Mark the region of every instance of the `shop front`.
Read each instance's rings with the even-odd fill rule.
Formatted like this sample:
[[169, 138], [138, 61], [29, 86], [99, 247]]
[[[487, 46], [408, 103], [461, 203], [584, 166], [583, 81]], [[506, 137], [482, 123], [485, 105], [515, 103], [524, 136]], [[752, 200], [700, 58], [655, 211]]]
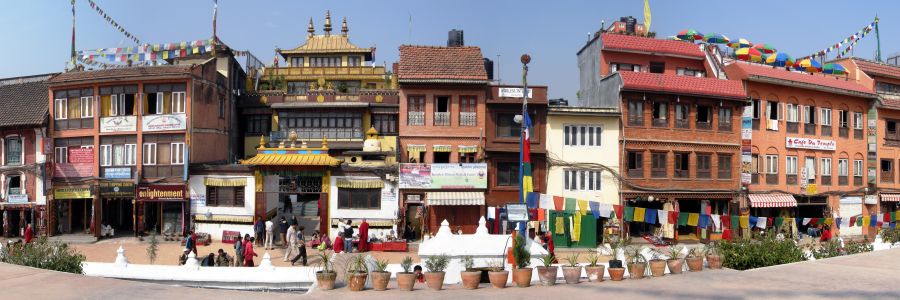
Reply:
[[[781, 218], [783, 222], [780, 228], [775, 229], [780, 230], [788, 236], [797, 237], [798, 230], [802, 230], [801, 232], [806, 233], [806, 229], [802, 223], [795, 222], [796, 218], [801, 218], [806, 215], [815, 214], [811, 211], [821, 207], [811, 204], [818, 203], [818, 199], [813, 202], [809, 202], [803, 208], [799, 207], [798, 202], [795, 196], [790, 194], [774, 193], [776, 194], [749, 194], [748, 196], [751, 216], [771, 218]], [[823, 212], [819, 212], [820, 218]]]
[[186, 220], [190, 212], [190, 205], [187, 196], [186, 189], [184, 184], [151, 184], [138, 187], [137, 204], [137, 228], [138, 232], [145, 234], [153, 232], [168, 236], [183, 236], [189, 227]]
[[99, 232], [95, 231], [95, 202], [96, 202], [94, 190], [91, 186], [73, 186], [69, 187], [57, 187], [53, 189], [53, 200], [50, 205], [53, 210], [51, 213], [51, 232], [59, 234], [73, 234], [78, 233], [98, 235]]
[[417, 164], [400, 164], [400, 181], [401, 197], [404, 201], [399, 210], [405, 214], [401, 218], [403, 222], [404, 236], [408, 237], [420, 238], [426, 234], [436, 232], [443, 220], [447, 220], [455, 234], [460, 231], [465, 234], [473, 234], [477, 228], [479, 219], [485, 215], [485, 191], [487, 187], [487, 163]]
[[135, 235], [135, 195], [135, 186], [133, 182], [117, 181], [103, 181], [99, 183], [100, 208], [99, 206], [101, 230], [101, 235]]
[[204, 170], [208, 171], [217, 171], [216, 174], [192, 174], [189, 181], [192, 217], [195, 231], [207, 233], [215, 240], [232, 241], [243, 234], [252, 233], [253, 217], [255, 206], [255, 196], [254, 192], [255, 178], [249, 172], [246, 166], [232, 167], [237, 168], [245, 175], [238, 175], [217, 170]]

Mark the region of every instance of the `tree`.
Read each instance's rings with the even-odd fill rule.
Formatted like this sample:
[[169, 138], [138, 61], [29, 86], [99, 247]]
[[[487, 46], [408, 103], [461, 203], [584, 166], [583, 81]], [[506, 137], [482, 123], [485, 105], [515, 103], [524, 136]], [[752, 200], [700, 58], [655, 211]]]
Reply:
[[159, 241], [157, 235], [154, 231], [149, 240], [149, 244], [146, 250], [147, 251], [147, 255], [150, 262], [150, 264], [154, 264], [156, 259], [158, 255]]

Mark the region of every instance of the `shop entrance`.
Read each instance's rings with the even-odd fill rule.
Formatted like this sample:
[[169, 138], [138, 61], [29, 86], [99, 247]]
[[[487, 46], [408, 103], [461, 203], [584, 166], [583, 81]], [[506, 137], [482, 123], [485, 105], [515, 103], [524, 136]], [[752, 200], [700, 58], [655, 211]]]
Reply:
[[[831, 214], [828, 212], [827, 197], [798, 197], [798, 204], [797, 208], [798, 212], [797, 218], [822, 218]], [[797, 225], [799, 233], [812, 234], [818, 237], [818, 233], [822, 230], [810, 231], [809, 228], [816, 228], [819, 226], [811, 226], [807, 224], [802, 224], [803, 222]]]
[[6, 230], [5, 235], [7, 237], [21, 237], [24, 233], [24, 229], [27, 224], [32, 223], [33, 228], [37, 233], [37, 224], [33, 224], [30, 211], [26, 210], [11, 209], [3, 210], [3, 221], [5, 221]]
[[296, 218], [298, 226], [305, 228], [304, 234], [311, 235], [312, 231], [320, 229], [320, 198], [322, 194], [318, 193], [297, 193], [293, 194], [281, 194], [282, 208], [282, 212], [288, 220], [292, 217]]
[[90, 233], [90, 223], [92, 211], [92, 199], [73, 199], [67, 200], [58, 201], [57, 217], [58, 223], [58, 231], [63, 234], [76, 233]]
[[[641, 237], [645, 235], [657, 235], [657, 231], [660, 227], [657, 220], [653, 220], [655, 224], [646, 223], [645, 220], [636, 220], [633, 222], [627, 222], [630, 236], [635, 237]], [[628, 206], [644, 208], [647, 210], [658, 210], [663, 209], [663, 202], [657, 201], [628, 201]]]
[[420, 203], [407, 203], [406, 207], [405, 216], [404, 238], [408, 241], [417, 241], [421, 239], [424, 219], [424, 206]]
[[101, 224], [105, 226], [111, 226], [114, 230], [116, 235], [133, 235], [134, 229], [134, 208], [133, 199], [129, 198], [106, 198], [102, 200], [102, 211]]

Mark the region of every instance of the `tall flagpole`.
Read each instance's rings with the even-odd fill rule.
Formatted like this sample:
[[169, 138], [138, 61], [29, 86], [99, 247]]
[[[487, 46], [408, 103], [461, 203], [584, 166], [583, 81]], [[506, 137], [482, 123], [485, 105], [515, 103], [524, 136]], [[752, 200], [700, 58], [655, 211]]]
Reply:
[[[522, 98], [523, 102], [522, 109], [522, 117], [520, 137], [519, 173], [519, 202], [525, 203], [524, 184], [524, 175], [523, 171], [524, 167], [525, 137], [527, 129], [526, 119], [527, 117], [527, 100], [528, 92], [527, 82], [528, 64], [531, 58], [528, 54], [523, 54], [520, 59], [523, 65], [523, 73], [522, 77], [523, 89], [523, 94]], [[527, 222], [522, 222], [519, 227], [519, 232], [523, 237], [527, 239], [526, 233], [527, 231], [526, 226]]]
[[217, 0], [214, 0], [214, 12], [212, 22], [212, 30], [213, 28], [212, 37], [212, 56], [216, 58], [217, 38], [217, 11], [218, 7]]
[[72, 14], [72, 23], [71, 44], [71, 61], [72, 67], [74, 70], [76, 63], [76, 59], [75, 40], [76, 36], [75, 35], [75, 0], [71, 0]]

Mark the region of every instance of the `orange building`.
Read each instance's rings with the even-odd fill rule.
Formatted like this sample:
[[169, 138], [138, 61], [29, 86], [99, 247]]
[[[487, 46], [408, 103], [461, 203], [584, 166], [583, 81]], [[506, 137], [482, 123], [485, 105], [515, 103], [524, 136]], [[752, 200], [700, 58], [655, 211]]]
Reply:
[[[876, 97], [872, 90], [851, 79], [820, 74], [808, 74], [762, 65], [734, 61], [724, 69], [731, 80], [742, 80], [751, 99], [750, 111], [752, 115], [751, 182], [747, 187], [751, 215], [762, 217], [814, 218], [842, 217], [845, 223], [851, 216], [861, 214], [863, 198], [870, 192], [867, 182], [868, 133], [866, 113]], [[797, 223], [798, 231], [806, 233], [807, 225]]]

